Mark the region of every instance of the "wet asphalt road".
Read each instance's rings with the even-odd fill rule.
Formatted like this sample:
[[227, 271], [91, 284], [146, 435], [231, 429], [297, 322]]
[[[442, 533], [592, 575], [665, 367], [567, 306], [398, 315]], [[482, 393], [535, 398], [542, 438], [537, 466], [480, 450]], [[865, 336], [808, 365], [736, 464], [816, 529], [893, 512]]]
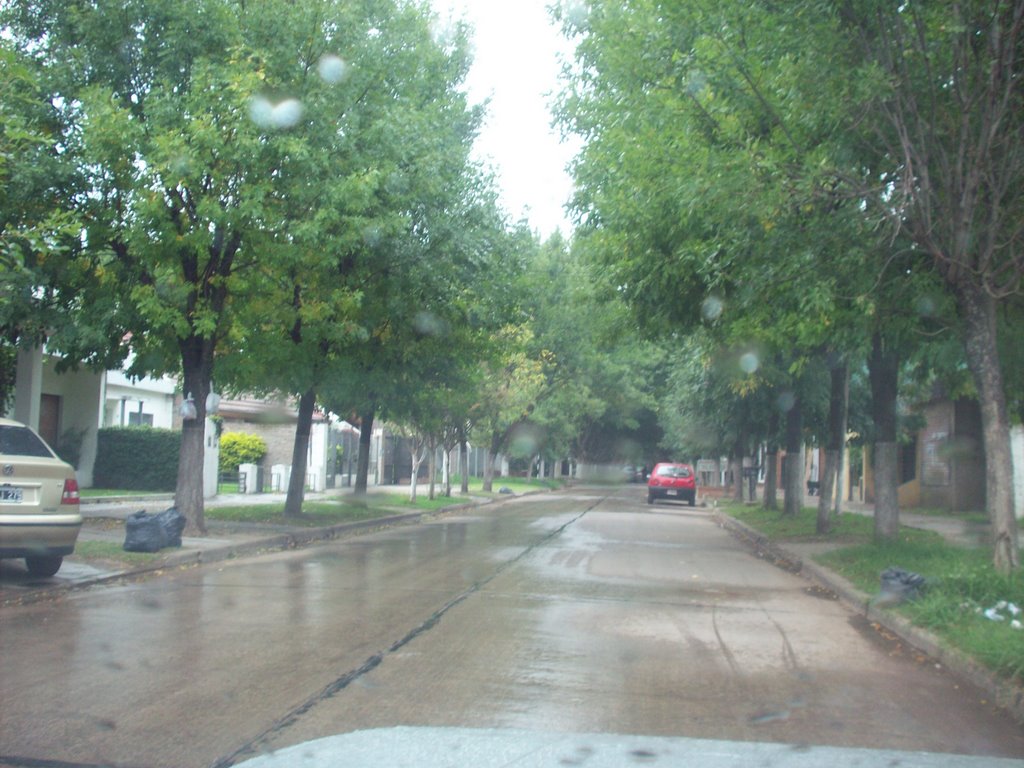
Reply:
[[642, 504], [642, 490], [578, 491], [521, 498], [466, 514], [301, 550], [176, 571], [130, 584], [98, 586], [53, 600], [0, 608], [0, 766], [222, 766], [323, 736], [392, 725], [487, 728], [673, 736], [1024, 757], [1024, 730], [984, 702], [982, 694], [901, 645], [894, 644], [806, 581], [755, 558], [698, 508]]

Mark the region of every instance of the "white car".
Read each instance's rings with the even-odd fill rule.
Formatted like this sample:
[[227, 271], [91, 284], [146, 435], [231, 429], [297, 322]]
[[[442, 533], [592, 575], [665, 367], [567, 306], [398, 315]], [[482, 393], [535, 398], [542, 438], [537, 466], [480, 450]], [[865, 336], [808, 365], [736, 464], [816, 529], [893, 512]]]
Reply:
[[24, 558], [30, 575], [49, 578], [59, 570], [64, 556], [72, 553], [82, 524], [79, 503], [79, 491], [73, 468], [57, 457], [53, 451], [33, 430], [16, 421], [0, 418], [0, 558]]

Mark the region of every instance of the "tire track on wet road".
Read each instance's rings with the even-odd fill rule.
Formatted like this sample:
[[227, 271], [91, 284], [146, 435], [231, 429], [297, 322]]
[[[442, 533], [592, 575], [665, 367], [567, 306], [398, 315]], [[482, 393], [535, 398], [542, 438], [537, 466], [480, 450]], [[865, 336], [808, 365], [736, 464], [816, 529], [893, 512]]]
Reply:
[[448, 612], [479, 592], [504, 573], [559, 536], [589, 513], [615, 494], [608, 494], [597, 498], [584, 509], [559, 526], [553, 529], [514, 557], [498, 565], [490, 575], [474, 583], [440, 607], [425, 620], [383, 651], [370, 657], [361, 665], [344, 673], [277, 719], [267, 728], [229, 754], [222, 757], [212, 764], [210, 768], [228, 768], [242, 760], [259, 755], [261, 746], [293, 725], [305, 714], [322, 702], [329, 700], [378, 667], [391, 655], [396, 653], [422, 635], [435, 627]]

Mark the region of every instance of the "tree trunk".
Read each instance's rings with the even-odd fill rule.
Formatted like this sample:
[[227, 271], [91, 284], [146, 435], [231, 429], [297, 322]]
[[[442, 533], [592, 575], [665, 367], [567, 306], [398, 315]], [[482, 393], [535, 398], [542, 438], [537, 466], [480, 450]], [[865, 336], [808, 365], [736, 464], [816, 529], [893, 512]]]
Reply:
[[960, 307], [965, 323], [964, 337], [967, 360], [979, 392], [986, 468], [986, 507], [992, 531], [994, 547], [993, 560], [996, 569], [1002, 573], [1007, 573], [1020, 567], [1018, 522], [1015, 517], [1013, 491], [1013, 469], [1009, 435], [1010, 431], [1003, 380], [997, 345], [996, 305], [994, 299], [980, 287], [966, 281], [957, 291]]
[[310, 437], [316, 398], [315, 391], [311, 388], [300, 396], [297, 422], [293, 448], [290, 478], [284, 510], [284, 517], [296, 517], [301, 515], [304, 495]]
[[356, 479], [353, 492], [355, 496], [366, 496], [367, 490], [370, 451], [376, 406], [370, 405], [360, 413], [360, 432]]
[[821, 534], [828, 534], [832, 528], [833, 498], [835, 491], [835, 482], [838, 465], [838, 452], [830, 448], [826, 448], [823, 471], [820, 477], [816, 525], [816, 533]]
[[[417, 499], [418, 483], [418, 471], [425, 457], [425, 441], [414, 438], [410, 442], [411, 470], [410, 489], [410, 502], [415, 503]], [[431, 458], [431, 463], [433, 462], [433, 458]]]
[[786, 415], [786, 460], [784, 509], [782, 514], [793, 517], [798, 516], [802, 508], [804, 495], [803, 474], [803, 419], [801, 398], [797, 395], [794, 399], [793, 405]]
[[777, 500], [778, 438], [779, 415], [777, 410], [773, 409], [770, 416], [766, 446], [765, 486], [763, 503], [764, 509], [773, 510], [778, 509]]
[[887, 346], [880, 334], [876, 333], [873, 337], [868, 363], [872, 397], [872, 412], [875, 430], [875, 440], [873, 452], [875, 522], [874, 530], [876, 539], [894, 539], [899, 533], [899, 524], [897, 461], [898, 452], [897, 439], [897, 407], [899, 356], [895, 350]]
[[744, 500], [744, 485], [743, 470], [744, 448], [741, 438], [735, 443], [732, 456], [729, 461], [733, 468], [733, 497], [735, 501], [742, 503]]
[[184, 392], [187, 397], [191, 395], [195, 410], [195, 419], [183, 419], [174, 505], [186, 520], [184, 534], [193, 536], [206, 534], [204, 511], [204, 490], [206, 398], [211, 389], [214, 354], [212, 341], [193, 336], [180, 341]]
[[740, 407], [740, 423], [737, 433], [733, 451], [735, 456], [734, 475], [733, 480], [735, 501], [742, 503], [744, 499], [744, 478], [743, 474], [744, 462], [748, 447], [747, 407], [745, 401]]
[[841, 513], [844, 491], [844, 459], [846, 451], [846, 437], [848, 429], [850, 369], [848, 362], [844, 362], [843, 369], [844, 375], [842, 389], [842, 409], [840, 423], [837, 460], [836, 485], [834, 508], [834, 513], [837, 517]]
[[843, 435], [844, 392], [847, 366], [843, 363], [831, 369], [830, 406], [829, 411], [828, 434], [825, 453], [825, 465], [820, 476], [819, 495], [817, 513], [816, 530], [818, 534], [826, 534], [830, 532], [832, 525], [833, 496], [835, 492], [835, 483], [839, 469], [839, 458]]
[[460, 471], [461, 482], [460, 493], [463, 495], [469, 495], [469, 463], [468, 444], [464, 432], [459, 441]]
[[899, 519], [897, 471], [898, 457], [898, 444], [894, 442], [880, 442], [876, 441], [873, 446], [874, 501], [875, 505], [874, 532], [876, 540], [894, 540], [898, 536], [900, 524]]
[[777, 478], [778, 456], [777, 447], [769, 449], [766, 455], [765, 482], [763, 505], [765, 509], [772, 510], [777, 510], [778, 506], [777, 501]]
[[491, 435], [490, 446], [485, 455], [485, 460], [483, 490], [488, 493], [493, 491], [494, 466], [494, 461], [501, 443], [501, 434], [496, 432]]
[[442, 495], [447, 498], [450, 498], [452, 494], [452, 483], [451, 454], [454, 448], [445, 444], [442, 459]]
[[436, 468], [437, 444], [435, 440], [431, 439], [426, 442], [428, 454], [428, 473], [429, 477], [428, 490], [428, 498], [434, 501], [436, 494]]
[[482, 490], [485, 492], [492, 492], [493, 484], [493, 454], [489, 448], [485, 450], [485, 462], [483, 474]]

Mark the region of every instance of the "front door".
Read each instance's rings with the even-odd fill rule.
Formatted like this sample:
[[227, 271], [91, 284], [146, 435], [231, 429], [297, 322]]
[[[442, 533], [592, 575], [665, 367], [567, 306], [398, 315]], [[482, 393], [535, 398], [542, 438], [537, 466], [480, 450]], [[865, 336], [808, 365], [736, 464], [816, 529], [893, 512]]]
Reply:
[[59, 442], [60, 410], [61, 402], [61, 396], [43, 394], [40, 401], [39, 434], [54, 450], [58, 450]]

